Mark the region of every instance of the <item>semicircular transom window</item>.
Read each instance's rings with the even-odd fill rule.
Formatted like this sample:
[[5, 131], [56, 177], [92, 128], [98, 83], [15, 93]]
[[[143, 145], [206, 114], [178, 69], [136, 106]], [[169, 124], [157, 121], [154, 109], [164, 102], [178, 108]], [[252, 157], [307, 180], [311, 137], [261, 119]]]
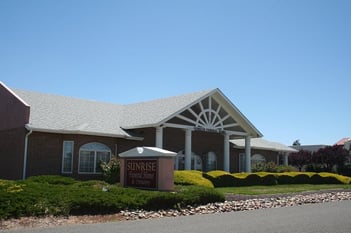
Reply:
[[251, 158], [251, 166], [254, 166], [260, 163], [266, 163], [266, 160], [264, 156], [260, 154], [254, 154]]
[[243, 131], [239, 124], [233, 118], [225, 109], [222, 105], [215, 100], [211, 95], [195, 104], [176, 116], [169, 123], [175, 123], [194, 126], [195, 128], [217, 131], [222, 131], [226, 130], [233, 131]]
[[111, 156], [111, 149], [107, 146], [101, 143], [93, 142], [91, 143], [87, 143], [80, 147], [79, 154], [79, 173], [94, 174], [100, 174], [102, 171], [100, 167], [101, 162], [107, 162], [110, 160]]

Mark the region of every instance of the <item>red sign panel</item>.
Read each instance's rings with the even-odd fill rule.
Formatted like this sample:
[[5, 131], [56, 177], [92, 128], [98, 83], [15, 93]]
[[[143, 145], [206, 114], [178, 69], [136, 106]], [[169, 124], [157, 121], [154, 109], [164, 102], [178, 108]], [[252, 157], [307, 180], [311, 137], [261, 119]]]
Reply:
[[127, 186], [143, 188], [152, 189], [157, 189], [157, 177], [158, 163], [157, 159], [126, 159], [125, 166], [125, 182]]

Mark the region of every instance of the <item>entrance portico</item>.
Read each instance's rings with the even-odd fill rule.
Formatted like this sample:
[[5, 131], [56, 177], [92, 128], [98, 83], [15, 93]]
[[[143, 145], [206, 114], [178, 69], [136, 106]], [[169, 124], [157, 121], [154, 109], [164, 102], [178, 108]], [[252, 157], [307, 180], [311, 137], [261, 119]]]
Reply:
[[[245, 150], [247, 158], [251, 156], [250, 141], [251, 137], [261, 137], [262, 135], [220, 91], [217, 89], [212, 92], [169, 117], [156, 126], [156, 136], [155, 141], [156, 147], [163, 148], [163, 138], [164, 128], [176, 128], [184, 131], [184, 170], [192, 170], [192, 151], [193, 132], [205, 132], [218, 134], [223, 136], [223, 146], [221, 150], [223, 154], [217, 156], [222, 156], [223, 164], [222, 163], [223, 170], [230, 172], [230, 140], [233, 139], [245, 138], [246, 148]], [[246, 164], [246, 171], [251, 171], [250, 164]]]

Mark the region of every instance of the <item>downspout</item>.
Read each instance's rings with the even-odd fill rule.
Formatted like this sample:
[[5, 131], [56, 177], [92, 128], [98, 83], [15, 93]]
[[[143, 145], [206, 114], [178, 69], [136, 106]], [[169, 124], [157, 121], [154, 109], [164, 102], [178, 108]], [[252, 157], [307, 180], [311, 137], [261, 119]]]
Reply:
[[26, 178], [27, 163], [27, 159], [28, 143], [28, 138], [33, 131], [33, 129], [32, 129], [27, 125], [26, 124], [25, 128], [30, 131], [25, 135], [24, 155], [23, 168], [23, 174], [22, 179], [25, 180]]

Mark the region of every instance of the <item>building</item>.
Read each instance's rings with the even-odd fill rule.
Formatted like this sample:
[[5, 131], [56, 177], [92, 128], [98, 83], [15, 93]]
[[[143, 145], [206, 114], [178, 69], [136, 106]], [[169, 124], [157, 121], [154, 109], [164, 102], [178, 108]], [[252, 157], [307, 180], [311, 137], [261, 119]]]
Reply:
[[[292, 148], [278, 142], [269, 141], [262, 138], [252, 138], [250, 142], [251, 150], [251, 167], [258, 163], [262, 163], [273, 162], [278, 165], [288, 165], [288, 156], [292, 153], [298, 152], [298, 150]], [[237, 161], [239, 161], [239, 168], [238, 166], [239, 173], [245, 171], [245, 150], [244, 152], [245, 146], [245, 140], [241, 139], [234, 139], [229, 142], [231, 142], [235, 152], [233, 156], [237, 156]]]
[[[108, 161], [113, 156], [137, 146], [154, 146], [179, 153], [176, 159], [176, 169], [187, 169], [209, 170], [218, 169], [233, 172], [241, 170], [251, 171], [251, 150], [250, 143], [252, 139], [262, 137], [261, 133], [256, 128], [219, 89], [203, 91], [151, 101], [125, 105], [106, 103], [43, 93], [21, 90], [12, 90], [0, 81], [0, 178], [11, 179], [19, 179], [31, 176], [48, 174], [65, 175], [83, 179], [97, 178], [102, 174], [99, 165], [100, 161]], [[242, 139], [244, 143], [240, 145], [245, 155], [245, 164], [239, 168], [239, 164], [237, 148], [233, 147], [230, 140]]]

